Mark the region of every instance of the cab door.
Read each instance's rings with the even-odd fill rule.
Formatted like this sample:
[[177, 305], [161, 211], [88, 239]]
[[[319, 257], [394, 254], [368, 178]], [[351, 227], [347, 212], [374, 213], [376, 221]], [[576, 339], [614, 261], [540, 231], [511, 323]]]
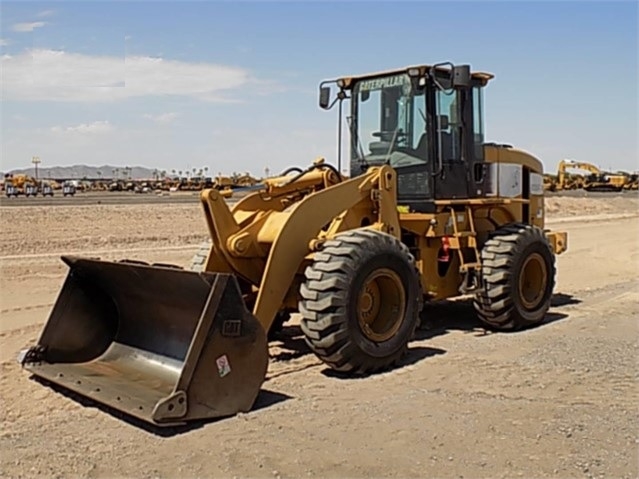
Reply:
[[[434, 123], [434, 135], [437, 151], [435, 165], [435, 199], [464, 199], [484, 196], [483, 183], [485, 171], [481, 146], [483, 139], [480, 96], [479, 88], [463, 88], [450, 91], [436, 90], [436, 95]], [[473, 94], [473, 90], [477, 90], [477, 94]]]

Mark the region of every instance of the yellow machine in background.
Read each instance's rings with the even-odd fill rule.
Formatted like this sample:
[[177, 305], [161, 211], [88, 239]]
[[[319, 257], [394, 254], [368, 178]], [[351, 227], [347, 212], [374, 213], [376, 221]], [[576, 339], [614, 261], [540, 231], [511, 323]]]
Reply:
[[226, 189], [230, 188], [234, 186], [234, 182], [232, 177], [224, 176], [220, 174], [213, 179], [213, 188], [220, 190], [222, 189]]
[[12, 192], [11, 195], [16, 196], [25, 194], [26, 189], [28, 186], [32, 188], [37, 186], [38, 182], [32, 176], [24, 174], [5, 174], [4, 181], [5, 189]]
[[[615, 174], [604, 172], [594, 165], [586, 162], [579, 162], [572, 160], [562, 160], [559, 164], [558, 169], [556, 190], [577, 189], [581, 188], [587, 191], [622, 191], [626, 182], [626, 176], [622, 174]], [[588, 171], [590, 174], [582, 178], [580, 182], [575, 183], [567, 173], [567, 169], [575, 169]]]
[[261, 180], [250, 175], [247, 171], [246, 173], [237, 175], [233, 177], [233, 183], [235, 187], [248, 187], [253, 186], [259, 183]]
[[259, 183], [261, 180], [252, 176], [247, 172], [243, 174], [234, 173], [230, 176], [224, 176], [220, 174], [213, 179], [213, 188], [220, 190], [225, 190], [253, 186]]
[[319, 159], [307, 168], [293, 168], [254, 187], [231, 208], [217, 188], [202, 190], [200, 200], [211, 241], [191, 271], [159, 264], [63, 257], [71, 270], [36, 346], [26, 350], [20, 360], [29, 373], [156, 425], [171, 425], [250, 410], [264, 380], [268, 363], [267, 333], [293, 313], [301, 314], [301, 328], [311, 351], [329, 367], [344, 374], [361, 375], [386, 370], [400, 363], [416, 330], [424, 302], [464, 295], [472, 296], [480, 321], [493, 330], [517, 330], [542, 323], [549, 308], [555, 282], [555, 256], [567, 249], [567, 234], [548, 230], [545, 225], [542, 163], [530, 154], [507, 145], [484, 143], [482, 90], [494, 76], [447, 63], [341, 78], [320, 84], [320, 107], [328, 110], [339, 101], [340, 116], [346, 104], [350, 121], [350, 175], [342, 175], [340, 155], [336, 167]]
[[631, 173], [633, 174], [628, 174], [626, 181], [623, 188], [626, 190], [638, 190], [639, 188], [639, 174], [635, 173]]

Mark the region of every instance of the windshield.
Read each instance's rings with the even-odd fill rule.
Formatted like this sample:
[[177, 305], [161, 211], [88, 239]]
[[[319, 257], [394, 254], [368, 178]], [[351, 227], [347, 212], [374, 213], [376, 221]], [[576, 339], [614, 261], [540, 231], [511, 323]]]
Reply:
[[387, 163], [396, 168], [426, 163], [428, 156], [425, 109], [425, 96], [423, 92], [414, 92], [410, 77], [406, 74], [395, 75], [364, 80], [357, 83], [353, 90], [353, 116], [356, 120], [351, 122], [352, 154], [352, 165], [366, 166]]

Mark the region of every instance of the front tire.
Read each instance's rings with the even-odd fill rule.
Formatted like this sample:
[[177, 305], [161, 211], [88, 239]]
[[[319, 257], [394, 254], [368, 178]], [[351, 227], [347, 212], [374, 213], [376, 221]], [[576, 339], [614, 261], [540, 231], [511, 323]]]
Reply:
[[326, 242], [321, 252], [316, 252], [313, 263], [305, 270], [305, 282], [301, 284], [299, 310], [302, 316], [301, 327], [307, 343], [316, 356], [336, 371], [358, 374], [368, 374], [385, 370], [397, 363], [404, 354], [418, 324], [423, 298], [418, 274], [413, 257], [406, 246], [393, 236], [370, 229], [360, 229], [343, 233]]
[[475, 297], [474, 304], [480, 320], [492, 329], [507, 331], [513, 331], [539, 324], [543, 321], [549, 308], [555, 283], [555, 258], [550, 244], [541, 229], [535, 226], [523, 224], [511, 224], [496, 230], [485, 244], [481, 252], [482, 268], [482, 287]]

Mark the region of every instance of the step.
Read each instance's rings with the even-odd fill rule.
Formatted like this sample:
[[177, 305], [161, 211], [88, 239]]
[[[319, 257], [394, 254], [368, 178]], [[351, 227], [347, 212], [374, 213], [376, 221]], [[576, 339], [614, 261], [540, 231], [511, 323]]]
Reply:
[[472, 237], [476, 236], [476, 233], [472, 231], [459, 231], [461, 232], [454, 233], [453, 236], [456, 237]]
[[482, 266], [481, 263], [465, 263], [460, 266], [460, 271], [463, 272], [470, 270], [480, 270]]

